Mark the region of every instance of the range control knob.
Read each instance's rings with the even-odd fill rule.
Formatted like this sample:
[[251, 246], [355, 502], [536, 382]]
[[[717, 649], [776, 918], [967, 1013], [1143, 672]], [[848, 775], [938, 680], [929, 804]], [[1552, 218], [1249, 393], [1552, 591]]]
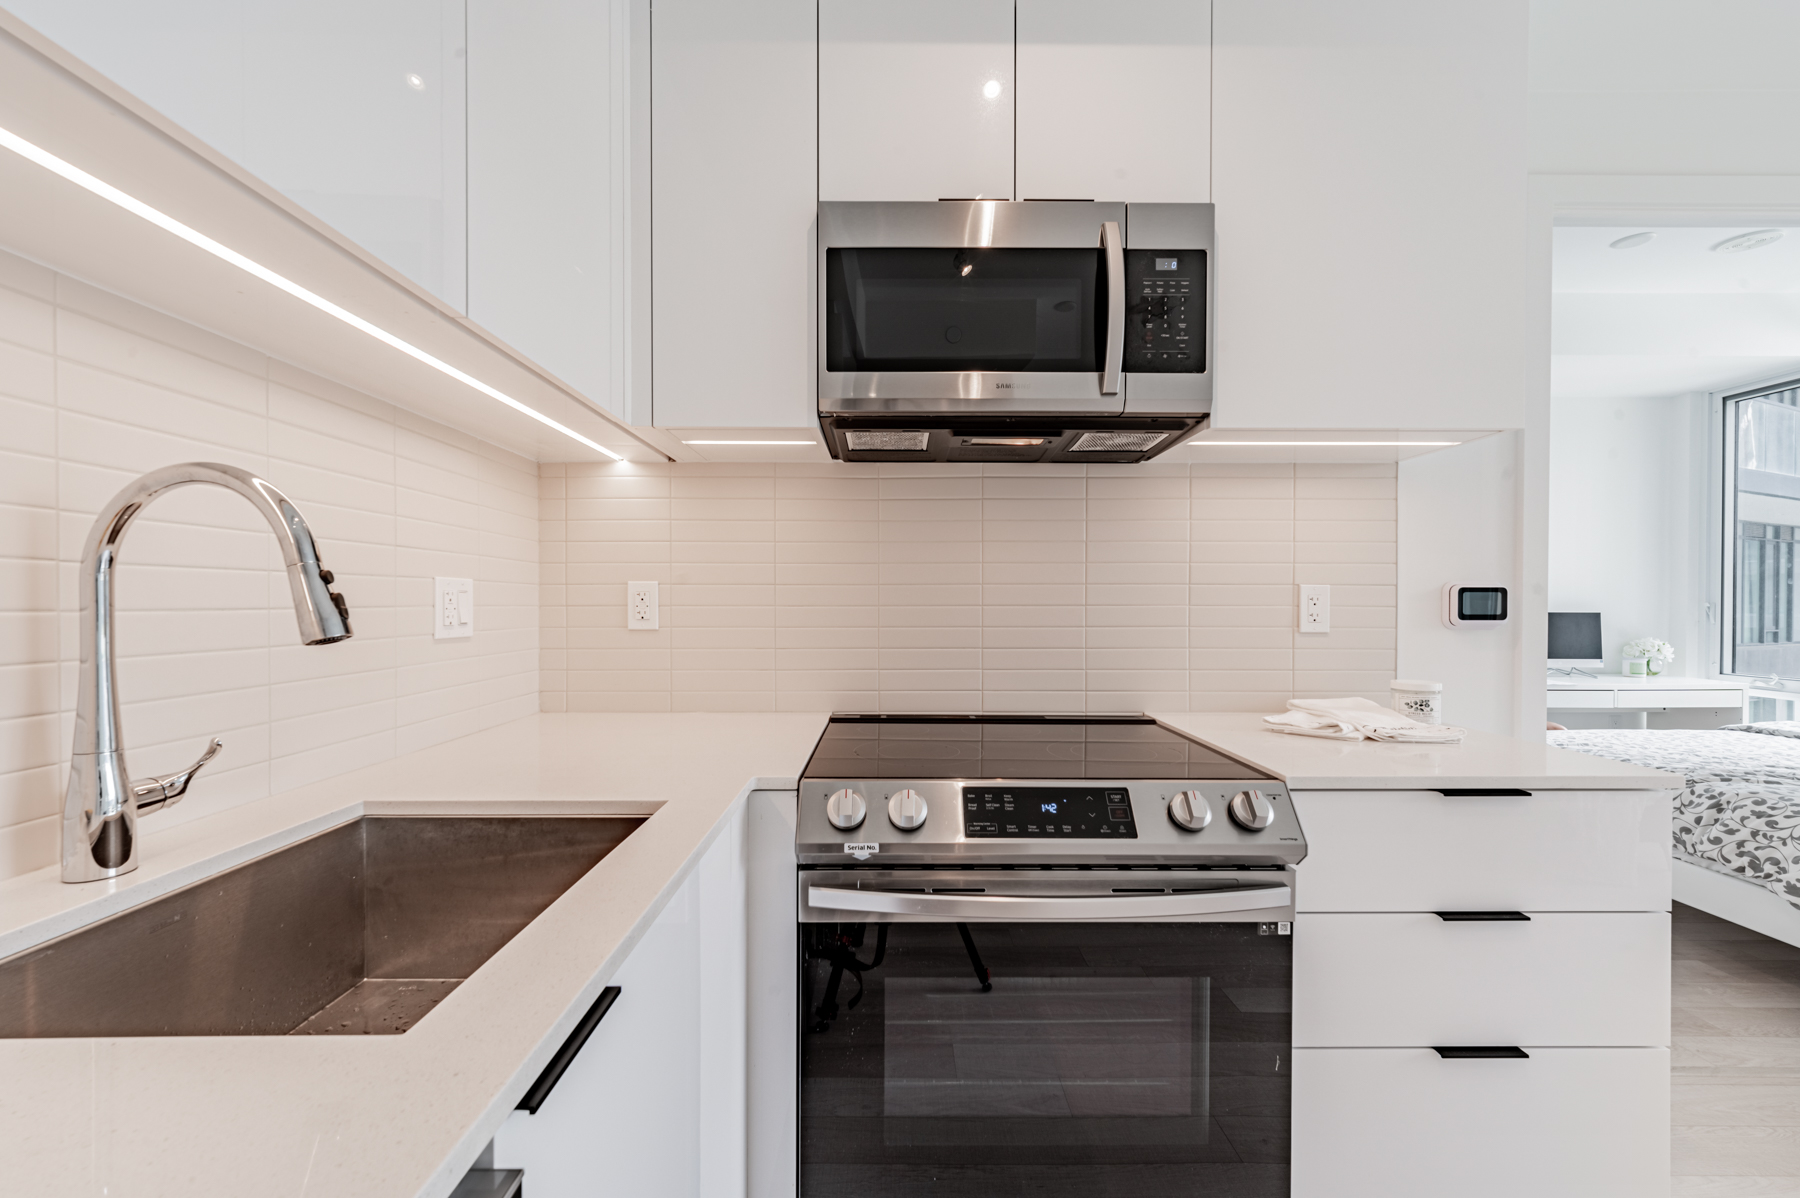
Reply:
[[1228, 809], [1233, 821], [1246, 830], [1258, 831], [1269, 827], [1274, 818], [1274, 808], [1269, 799], [1260, 791], [1251, 789], [1238, 792], [1230, 801]]
[[906, 831], [917, 829], [925, 823], [928, 812], [926, 800], [917, 792], [908, 788], [891, 794], [888, 800], [888, 818], [896, 828]]
[[1174, 824], [1187, 831], [1199, 832], [1211, 822], [1212, 812], [1205, 796], [1199, 791], [1187, 790], [1178, 793], [1171, 799], [1168, 808], [1169, 817]]
[[844, 831], [852, 830], [863, 824], [867, 811], [866, 802], [860, 794], [850, 789], [841, 789], [828, 796], [826, 810], [828, 819], [834, 828]]

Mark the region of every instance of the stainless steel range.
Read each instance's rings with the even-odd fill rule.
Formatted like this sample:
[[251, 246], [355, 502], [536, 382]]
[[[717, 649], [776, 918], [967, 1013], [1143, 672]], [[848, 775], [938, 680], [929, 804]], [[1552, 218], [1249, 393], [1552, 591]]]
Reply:
[[1125, 1192], [1141, 1198], [1220, 1192], [1250, 1198], [1287, 1195], [1293, 866], [1305, 856], [1305, 839], [1283, 784], [1143, 716], [834, 716], [801, 778], [796, 836], [802, 962], [800, 1192], [803, 1198], [866, 1192], [887, 1196], [1033, 1193], [1048, 1196]]

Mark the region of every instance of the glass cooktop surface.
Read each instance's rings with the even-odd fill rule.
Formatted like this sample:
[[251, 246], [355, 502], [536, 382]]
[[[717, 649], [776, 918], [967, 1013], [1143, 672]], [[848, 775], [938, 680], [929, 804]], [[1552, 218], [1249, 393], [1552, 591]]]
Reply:
[[1019, 715], [834, 715], [803, 774], [809, 778], [942, 780], [949, 779], [1202, 779], [1225, 780], [1266, 778], [1252, 768], [1168, 730], [1147, 717]]

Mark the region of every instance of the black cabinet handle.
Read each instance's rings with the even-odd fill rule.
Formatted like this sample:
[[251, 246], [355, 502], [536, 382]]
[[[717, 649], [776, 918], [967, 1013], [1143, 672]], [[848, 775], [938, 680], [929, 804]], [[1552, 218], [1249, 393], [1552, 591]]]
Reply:
[[1513, 1046], [1434, 1046], [1433, 1050], [1443, 1059], [1529, 1059], [1529, 1054], [1519, 1047]]
[[1516, 788], [1436, 788], [1436, 792], [1445, 797], [1532, 797], [1532, 792]]
[[1501, 922], [1530, 921], [1530, 916], [1522, 912], [1514, 911], [1439, 911], [1434, 913], [1441, 920], [1447, 922]]
[[621, 993], [621, 986], [606, 986], [599, 996], [552, 1058], [515, 1108], [533, 1114], [537, 1112]]

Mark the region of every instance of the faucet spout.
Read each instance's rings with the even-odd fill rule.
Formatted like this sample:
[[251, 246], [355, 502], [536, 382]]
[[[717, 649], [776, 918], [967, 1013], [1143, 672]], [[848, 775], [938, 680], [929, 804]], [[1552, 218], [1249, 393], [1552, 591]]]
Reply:
[[81, 565], [80, 666], [71, 771], [63, 812], [62, 880], [70, 883], [111, 878], [137, 868], [137, 814], [169, 805], [186, 787], [188, 777], [216, 751], [217, 741], [197, 765], [182, 774], [131, 782], [125, 766], [114, 666], [113, 611], [115, 603], [115, 572], [120, 544], [131, 523], [152, 499], [179, 486], [213, 484], [240, 494], [265, 517], [281, 546], [302, 643], [310, 645], [334, 643], [352, 636], [347, 606], [342, 596], [331, 589], [333, 574], [320, 565], [315, 541], [303, 517], [282, 492], [251, 472], [219, 463], [185, 463], [149, 472], [120, 491], [96, 519], [86, 542]]

